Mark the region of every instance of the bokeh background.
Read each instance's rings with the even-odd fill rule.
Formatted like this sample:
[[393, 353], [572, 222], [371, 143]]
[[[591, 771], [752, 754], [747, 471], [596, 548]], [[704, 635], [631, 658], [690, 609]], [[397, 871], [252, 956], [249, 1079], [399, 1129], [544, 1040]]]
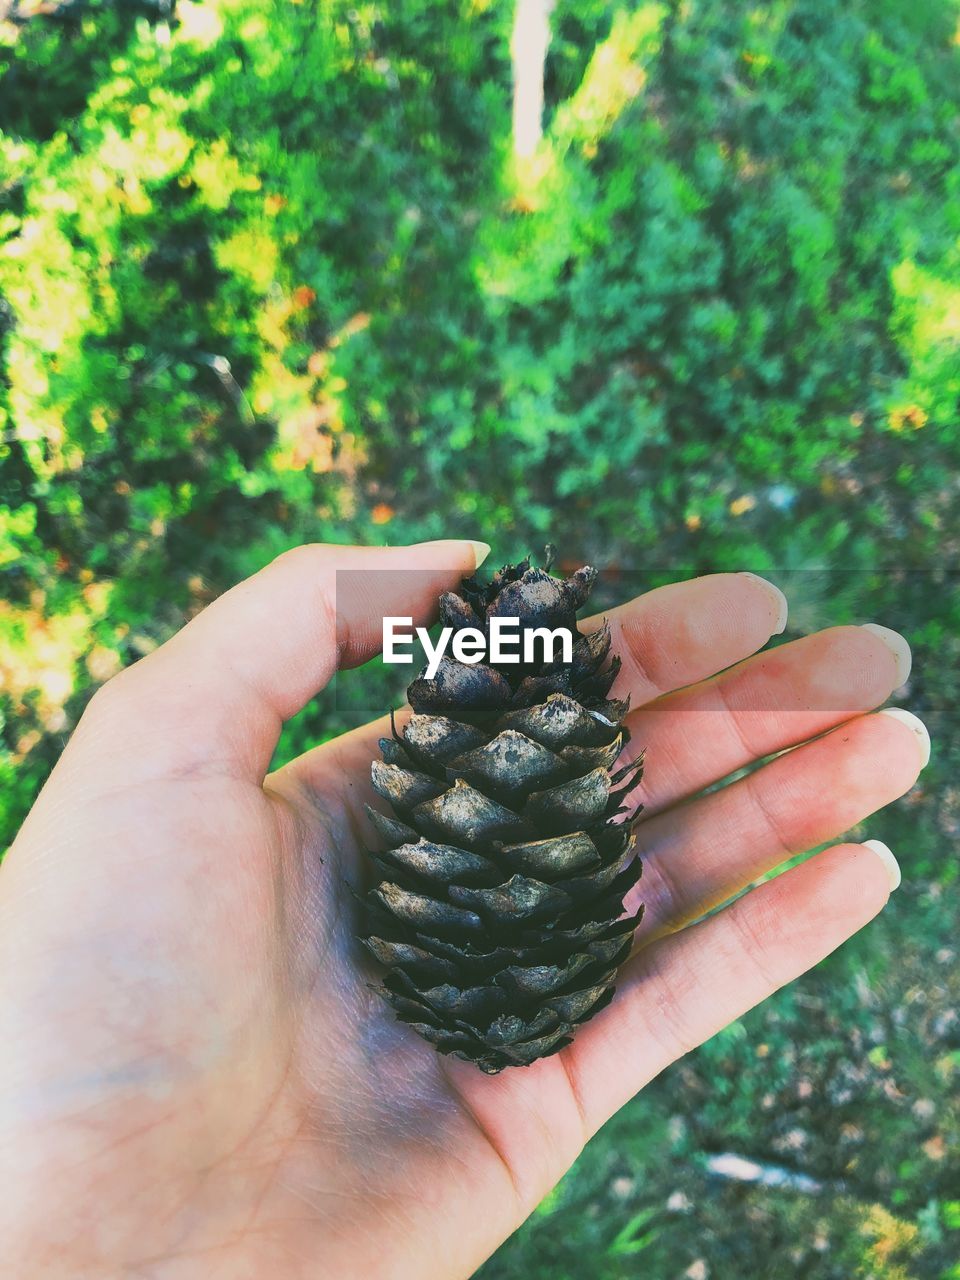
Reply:
[[[558, 0], [543, 71], [543, 139], [521, 145], [512, 117], [519, 0], [319, 0], [0, 0], [0, 846], [12, 836], [95, 686], [160, 642], [225, 587], [301, 540], [396, 542], [460, 534], [492, 541], [496, 562], [557, 542], [562, 563], [603, 566], [608, 593], [715, 569], [748, 568], [774, 578], [791, 596], [790, 636], [840, 621], [878, 621], [906, 632], [915, 647], [915, 674], [897, 696], [927, 720], [936, 748], [921, 784], [868, 827], [900, 854], [906, 880], [882, 919], [812, 974], [678, 1064], [611, 1122], [530, 1222], [480, 1272], [484, 1280], [613, 1280], [637, 1275], [692, 1280], [956, 1280], [960, 1275], [960, 956], [957, 909], [960, 477], [960, 4], [955, 0], [680, 0], [634, 7], [611, 0]], [[287, 726], [281, 757], [337, 732], [387, 695], [382, 671], [357, 672]]]

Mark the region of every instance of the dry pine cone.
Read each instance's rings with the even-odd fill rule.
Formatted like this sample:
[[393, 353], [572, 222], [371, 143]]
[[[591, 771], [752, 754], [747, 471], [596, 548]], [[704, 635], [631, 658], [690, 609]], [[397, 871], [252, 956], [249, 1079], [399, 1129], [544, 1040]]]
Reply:
[[640, 879], [640, 861], [632, 855], [632, 822], [621, 802], [641, 776], [642, 756], [614, 771], [629, 732], [622, 725], [629, 703], [606, 697], [621, 664], [615, 656], [609, 663], [610, 627], [580, 636], [575, 617], [590, 593], [597, 571], [584, 567], [563, 581], [524, 561], [498, 571], [488, 586], [471, 577], [439, 600], [443, 626], [483, 628], [491, 617], [518, 618], [521, 627], [569, 627], [575, 639], [572, 661], [467, 665], [445, 656], [432, 680], [421, 674], [407, 689], [413, 715], [399, 734], [381, 740], [383, 759], [372, 765], [373, 787], [392, 807], [395, 817], [367, 810], [387, 849], [370, 854], [381, 880], [367, 895], [364, 944], [388, 970], [380, 989], [398, 1016], [442, 1052], [469, 1060], [490, 1074], [555, 1053], [570, 1043], [575, 1028], [610, 1003], [617, 968], [627, 956], [641, 912], [623, 919], [624, 896]]

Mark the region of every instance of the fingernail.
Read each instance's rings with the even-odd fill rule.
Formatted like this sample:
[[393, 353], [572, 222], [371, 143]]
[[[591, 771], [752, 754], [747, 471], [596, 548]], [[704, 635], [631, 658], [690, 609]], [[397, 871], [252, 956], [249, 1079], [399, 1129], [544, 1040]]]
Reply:
[[921, 753], [921, 767], [925, 767], [929, 762], [931, 754], [931, 741], [929, 733], [923, 722], [913, 713], [905, 709], [897, 707], [883, 708], [880, 713], [898, 721], [902, 723], [916, 735]]
[[888, 846], [878, 840], [872, 839], [861, 842], [863, 847], [871, 849], [883, 864], [889, 878], [891, 891], [896, 890], [900, 884], [902, 879], [901, 870], [896, 858]]
[[481, 541], [467, 539], [473, 549], [475, 560], [475, 569], [478, 569], [489, 555], [491, 548], [489, 544]]
[[895, 631], [880, 625], [871, 623], [863, 624], [863, 628], [874, 635], [886, 646], [893, 656], [896, 664], [896, 688], [906, 683], [912, 667], [912, 659], [911, 650], [908, 642], [902, 635]]
[[786, 596], [774, 583], [751, 572], [744, 571], [741, 575], [752, 579], [761, 584], [768, 594], [775, 608], [777, 621], [772, 634], [777, 635], [782, 634], [785, 629], [788, 617], [788, 604]]

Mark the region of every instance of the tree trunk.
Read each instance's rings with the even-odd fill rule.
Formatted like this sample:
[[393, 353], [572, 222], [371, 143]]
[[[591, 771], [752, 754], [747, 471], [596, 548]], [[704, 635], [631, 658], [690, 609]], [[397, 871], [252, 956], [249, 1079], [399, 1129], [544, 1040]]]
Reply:
[[514, 85], [513, 100], [513, 145], [516, 156], [530, 156], [536, 149], [542, 135], [543, 88], [545, 62], [551, 36], [549, 18], [556, 0], [517, 0], [511, 43]]

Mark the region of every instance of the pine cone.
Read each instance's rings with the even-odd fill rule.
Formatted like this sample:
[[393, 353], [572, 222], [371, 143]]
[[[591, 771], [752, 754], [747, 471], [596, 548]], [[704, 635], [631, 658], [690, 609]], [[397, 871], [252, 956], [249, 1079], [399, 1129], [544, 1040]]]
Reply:
[[417, 677], [407, 691], [414, 713], [401, 733], [380, 741], [383, 759], [372, 764], [373, 787], [394, 808], [395, 818], [367, 809], [387, 849], [370, 855], [382, 879], [366, 898], [365, 945], [388, 970], [380, 990], [397, 1015], [441, 1051], [476, 1063], [487, 1074], [554, 1054], [571, 1042], [573, 1030], [610, 1003], [617, 969], [628, 953], [640, 914], [622, 919], [624, 896], [640, 879], [640, 861], [631, 854], [634, 814], [619, 823], [622, 799], [641, 777], [642, 756], [614, 773], [614, 764], [629, 734], [622, 725], [629, 703], [606, 698], [621, 662], [607, 661], [611, 640], [608, 624], [586, 636], [577, 631], [576, 614], [590, 593], [597, 572], [587, 566], [563, 581], [525, 562], [503, 568], [486, 587], [473, 577], [439, 599], [443, 626], [484, 628], [491, 617], [519, 618], [521, 628], [566, 626], [575, 638], [571, 663], [469, 665], [445, 656], [434, 678]]

